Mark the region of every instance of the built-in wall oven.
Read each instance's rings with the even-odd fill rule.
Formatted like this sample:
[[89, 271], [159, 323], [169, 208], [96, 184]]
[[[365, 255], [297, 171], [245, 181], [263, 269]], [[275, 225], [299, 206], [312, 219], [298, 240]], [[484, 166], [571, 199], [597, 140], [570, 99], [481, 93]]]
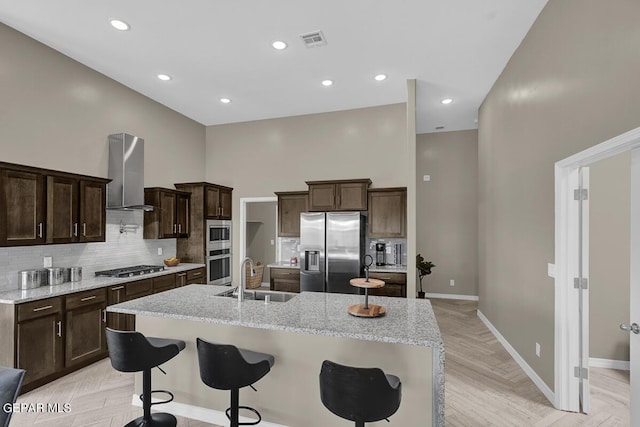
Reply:
[[232, 263], [232, 231], [231, 221], [217, 220], [207, 220], [207, 242], [206, 255], [207, 277], [207, 283], [213, 285], [230, 285], [232, 281], [232, 273], [231, 269]]

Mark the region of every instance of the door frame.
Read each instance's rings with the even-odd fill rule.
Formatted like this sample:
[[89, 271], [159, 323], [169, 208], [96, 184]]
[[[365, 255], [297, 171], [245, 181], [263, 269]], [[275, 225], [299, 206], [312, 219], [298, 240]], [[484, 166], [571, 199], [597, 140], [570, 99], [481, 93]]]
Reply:
[[[276, 202], [276, 239], [277, 237], [277, 227], [278, 209], [277, 202], [278, 200], [276, 196], [269, 196], [267, 197], [244, 197], [240, 198], [240, 216], [239, 239], [239, 244], [240, 246], [238, 250], [239, 258], [239, 264], [245, 258], [246, 254], [246, 211], [247, 203], [266, 202]], [[276, 245], [276, 260], [280, 259], [280, 249], [279, 245]]]
[[[555, 163], [555, 344], [554, 364], [555, 370], [554, 406], [558, 409], [578, 412], [580, 408], [579, 395], [579, 381], [574, 376], [574, 367], [579, 366], [579, 327], [578, 292], [574, 287], [573, 278], [577, 276], [579, 247], [577, 235], [578, 225], [578, 217], [574, 199], [575, 171], [596, 162], [640, 147], [640, 127], [638, 127], [566, 158]], [[640, 233], [631, 234], [631, 248], [640, 246]], [[637, 286], [638, 277], [633, 275], [634, 265], [632, 258], [631, 266], [632, 270], [631, 287]], [[640, 173], [634, 174], [634, 163], [632, 160], [632, 182], [635, 177], [640, 178]], [[584, 330], [582, 335], [588, 337], [588, 330]]]

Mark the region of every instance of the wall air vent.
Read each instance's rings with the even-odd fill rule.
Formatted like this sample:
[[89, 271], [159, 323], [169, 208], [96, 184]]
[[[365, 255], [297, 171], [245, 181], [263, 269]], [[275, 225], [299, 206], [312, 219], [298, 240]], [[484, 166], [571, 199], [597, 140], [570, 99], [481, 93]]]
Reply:
[[307, 48], [317, 47], [322, 46], [328, 44], [321, 30], [309, 33], [300, 35], [300, 37]]

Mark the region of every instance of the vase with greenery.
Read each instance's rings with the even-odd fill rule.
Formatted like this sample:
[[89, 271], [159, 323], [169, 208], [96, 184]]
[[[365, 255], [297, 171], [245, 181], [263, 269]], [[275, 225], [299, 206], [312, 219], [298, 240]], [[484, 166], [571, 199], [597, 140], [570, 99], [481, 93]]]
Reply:
[[422, 287], [422, 281], [425, 276], [431, 274], [431, 269], [436, 266], [431, 261], [427, 261], [420, 255], [422, 254], [417, 254], [416, 259], [416, 267], [418, 271], [419, 279], [419, 285], [418, 298], [425, 298], [425, 293]]

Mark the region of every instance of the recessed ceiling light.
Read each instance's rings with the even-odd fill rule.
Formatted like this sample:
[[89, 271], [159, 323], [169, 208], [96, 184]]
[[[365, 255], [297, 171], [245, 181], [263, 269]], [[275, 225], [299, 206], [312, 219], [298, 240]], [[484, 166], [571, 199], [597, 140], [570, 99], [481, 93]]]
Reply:
[[334, 81], [326, 79], [328, 80], [324, 80], [321, 82], [323, 86], [328, 87], [332, 85]]
[[386, 79], [388, 77], [384, 74], [379, 74], [374, 77], [374, 79], [377, 81], [382, 81]]
[[112, 26], [116, 29], [121, 31], [125, 31], [130, 29], [130, 26], [125, 22], [121, 20], [115, 19], [110, 19], [109, 21]]
[[220, 98], [220, 102], [224, 104], [227, 104], [231, 102], [232, 101], [228, 98]]
[[163, 81], [167, 81], [171, 80], [171, 77], [169, 75], [163, 74], [159, 74], [158, 73], [157, 78]]
[[281, 41], [274, 41], [272, 44], [273, 48], [278, 50], [282, 50], [286, 48], [287, 48], [287, 44], [285, 42]]
[[449, 104], [453, 102], [453, 99], [449, 98], [446, 98], [442, 100], [441, 103], [447, 105], [445, 104]]

